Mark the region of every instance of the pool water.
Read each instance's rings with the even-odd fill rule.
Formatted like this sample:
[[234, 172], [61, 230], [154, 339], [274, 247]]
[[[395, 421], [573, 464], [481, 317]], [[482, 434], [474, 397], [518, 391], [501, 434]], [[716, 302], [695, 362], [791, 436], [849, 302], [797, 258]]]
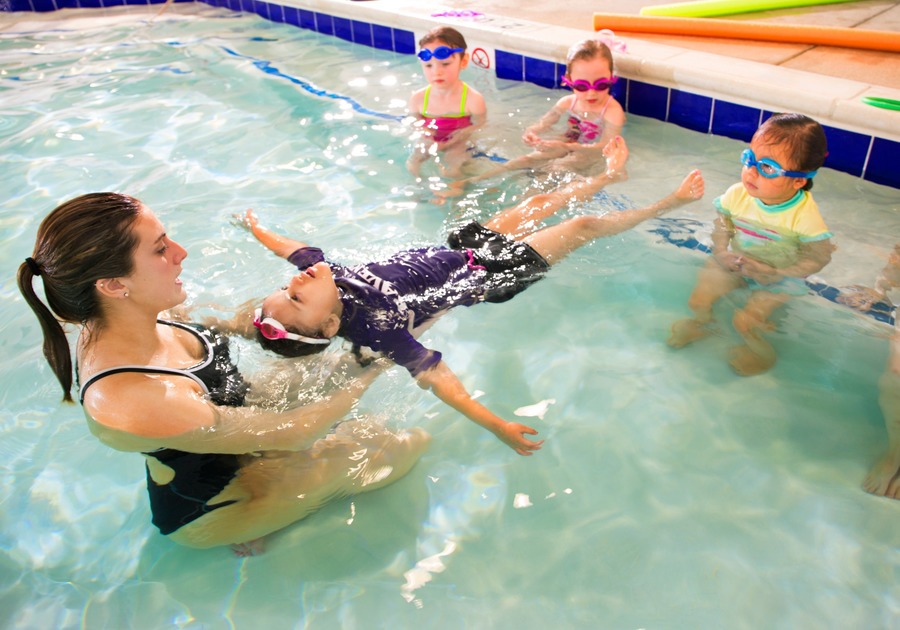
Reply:
[[[767, 375], [746, 379], [733, 375], [724, 358], [736, 339], [724, 304], [720, 332], [695, 346], [675, 352], [664, 344], [670, 324], [682, 316], [704, 254], [675, 245], [664, 235], [686, 230], [705, 240], [713, 213], [710, 200], [738, 178], [741, 145], [632, 116], [625, 133], [632, 151], [629, 179], [573, 213], [609, 211], [657, 199], [696, 166], [707, 175], [707, 199], [671, 216], [582, 249], [510, 304], [461, 309], [443, 318], [425, 336], [486, 405], [511, 419], [518, 409], [548, 442], [537, 455], [523, 459], [439, 403], [396, 369], [380, 379], [360, 404], [361, 411], [394, 427], [424, 426], [436, 440], [408, 477], [381, 491], [333, 503], [314, 516], [271, 537], [267, 554], [239, 561], [226, 549], [199, 551], [176, 546], [150, 526], [141, 458], [105, 448], [90, 435], [78, 407], [59, 404], [59, 390], [40, 353], [40, 328], [15, 288], [12, 270], [30, 253], [38, 223], [58, 202], [84, 192], [118, 189], [149, 204], [189, 252], [183, 276], [193, 305], [236, 305], [273, 289], [291, 271], [231, 223], [231, 214], [252, 206], [271, 227], [325, 246], [336, 259], [353, 263], [407, 246], [437, 242], [448, 227], [468, 216], [486, 217], [530, 183], [525, 175], [479, 187], [461, 204], [434, 205], [427, 187], [405, 171], [408, 131], [399, 122], [408, 93], [424, 83], [414, 58], [353, 46], [332, 38], [205, 6], [176, 5], [167, 11], [65, 11], [55, 21], [0, 15], [0, 147], [3, 159], [0, 263], [7, 271], [2, 308], [0, 531], [0, 626], [12, 628], [426, 627], [431, 628], [758, 628], [891, 627], [900, 613], [900, 502], [868, 496], [859, 485], [887, 442], [875, 388], [886, 359], [888, 326], [813, 295], [790, 303], [774, 336], [780, 362]], [[832, 286], [871, 282], [900, 229], [900, 192], [825, 170], [816, 181], [815, 193], [840, 248], [819, 279]], [[536, 87], [493, 80], [473, 69], [466, 78], [488, 97], [493, 130], [480, 143], [489, 156], [515, 156], [521, 127], [539, 116], [556, 95]], [[274, 361], [249, 343], [236, 341], [238, 361], [251, 372]]]

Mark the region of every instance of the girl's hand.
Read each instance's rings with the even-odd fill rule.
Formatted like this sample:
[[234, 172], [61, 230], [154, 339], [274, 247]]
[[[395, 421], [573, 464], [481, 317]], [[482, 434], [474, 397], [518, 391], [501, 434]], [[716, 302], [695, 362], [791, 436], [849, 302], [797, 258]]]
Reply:
[[729, 250], [726, 250], [722, 252], [713, 254], [715, 260], [725, 269], [729, 271], [736, 272], [741, 271], [742, 265], [745, 259], [741, 256]]
[[511, 422], [505, 422], [495, 433], [499, 439], [514, 450], [519, 454], [525, 456], [531, 456], [535, 450], [540, 450], [544, 440], [534, 441], [526, 438], [525, 435], [536, 435], [538, 431], [528, 426], [523, 424]]
[[740, 271], [744, 276], [748, 277], [761, 284], [773, 284], [783, 279], [783, 277], [776, 268], [761, 262], [748, 258], [741, 258], [740, 265]]
[[872, 288], [859, 285], [855, 285], [847, 288], [847, 293], [843, 293], [837, 297], [837, 302], [844, 304], [862, 312], [867, 312], [877, 303], [885, 299], [885, 295]]
[[541, 143], [542, 141], [540, 137], [533, 130], [529, 128], [525, 132], [522, 137], [524, 143], [529, 146], [535, 147]]
[[233, 217], [236, 224], [252, 232], [254, 228], [258, 226], [258, 218], [252, 209], [247, 209], [243, 215], [239, 214], [234, 214]]

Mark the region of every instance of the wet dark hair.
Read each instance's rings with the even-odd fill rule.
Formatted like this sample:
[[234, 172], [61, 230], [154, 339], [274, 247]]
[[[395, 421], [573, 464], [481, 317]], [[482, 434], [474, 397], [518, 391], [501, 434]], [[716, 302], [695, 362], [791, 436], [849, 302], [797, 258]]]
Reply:
[[587, 61], [592, 60], [598, 57], [603, 57], [608, 63], [612, 73], [614, 70], [614, 64], [612, 52], [607, 45], [600, 41], [593, 39], [585, 39], [571, 46], [567, 54], [566, 65], [566, 74], [568, 77], [571, 73], [572, 65], [575, 61]]
[[467, 49], [467, 44], [463, 35], [454, 28], [446, 26], [440, 26], [432, 29], [425, 34], [419, 41], [419, 47], [421, 48], [436, 41], [441, 41], [447, 44], [452, 48], [458, 48]]
[[[312, 344], [301, 341], [286, 339], [268, 339], [259, 331], [257, 331], [256, 338], [260, 346], [281, 356], [288, 358], [294, 358], [316, 354], [321, 352], [328, 348], [328, 344]], [[304, 334], [290, 328], [286, 327], [289, 332], [293, 332], [297, 334]]]
[[[785, 145], [795, 164], [788, 170], [797, 170], [807, 172], [817, 170], [822, 167], [828, 154], [826, 137], [822, 126], [810, 117], [797, 113], [776, 113], [762, 123], [753, 136], [753, 140], [759, 140], [768, 145]], [[808, 177], [802, 190], [812, 190], [813, 179]]]
[[[48, 214], [39, 226], [33, 253], [18, 269], [17, 282], [20, 291], [39, 321], [43, 332], [43, 353], [63, 389], [63, 400], [72, 403], [71, 390], [73, 379], [71, 353], [62, 323], [83, 324], [92, 320], [101, 323], [103, 315], [95, 286], [97, 280], [131, 275], [134, 267], [134, 253], [138, 240], [133, 229], [143, 207], [140, 201], [127, 195], [106, 192], [83, 195], [61, 204]], [[35, 293], [33, 283], [36, 275], [42, 279], [47, 306]]]

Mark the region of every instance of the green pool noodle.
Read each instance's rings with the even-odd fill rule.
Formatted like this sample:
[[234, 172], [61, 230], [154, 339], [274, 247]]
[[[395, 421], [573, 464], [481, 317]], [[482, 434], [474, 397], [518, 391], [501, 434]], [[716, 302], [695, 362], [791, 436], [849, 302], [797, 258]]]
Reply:
[[858, 0], [696, 0], [696, 1], [644, 7], [640, 10], [640, 15], [649, 15], [679, 17], [709, 17], [790, 8], [851, 2]]

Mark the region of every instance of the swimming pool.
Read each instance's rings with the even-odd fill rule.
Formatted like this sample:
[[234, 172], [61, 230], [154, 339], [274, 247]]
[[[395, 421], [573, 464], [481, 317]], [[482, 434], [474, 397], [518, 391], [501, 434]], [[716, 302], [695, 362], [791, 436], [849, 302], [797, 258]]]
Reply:
[[[434, 445], [409, 476], [385, 490], [337, 503], [273, 538], [265, 555], [239, 562], [226, 550], [198, 551], [178, 547], [156, 533], [150, 524], [140, 459], [102, 447], [88, 432], [79, 408], [64, 407], [38, 347], [39, 329], [8, 276], [2, 288], [3, 406], [0, 610], [6, 627], [498, 627], [885, 627], [899, 613], [897, 502], [870, 497], [858, 486], [885, 441], [875, 387], [886, 357], [885, 325], [813, 296], [791, 303], [778, 334], [780, 362], [767, 376], [739, 380], [724, 365], [723, 354], [735, 338], [729, 331], [692, 348], [674, 353], [664, 343], [669, 323], [681, 316], [703, 254], [673, 245], [671, 233], [709, 225], [711, 197], [736, 179], [741, 142], [706, 137], [634, 115], [625, 133], [632, 149], [631, 177], [587, 210], [655, 199], [698, 164], [708, 177], [708, 202], [580, 251], [515, 302], [454, 312], [426, 335], [484, 401], [510, 417], [520, 407], [552, 400], [543, 418], [527, 417], [549, 442], [536, 457], [520, 459], [393, 371], [363, 399], [362, 409], [396, 426], [422, 425], [436, 435]], [[420, 77], [413, 59], [198, 5], [164, 13], [68, 14], [64, 31], [24, 22], [0, 36], [4, 64], [2, 114], [2, 267], [12, 269], [29, 253], [38, 222], [58, 201], [89, 190], [120, 189], [147, 201], [190, 253], [183, 276], [193, 303], [236, 304], [276, 285], [288, 270], [231, 224], [230, 215], [252, 205], [273, 226], [327, 245], [344, 260], [356, 260], [410, 243], [429, 243], [462, 213], [490, 213], [489, 201], [521, 184], [486, 191], [466, 208], [436, 206], [404, 170], [406, 133], [394, 119]], [[820, 279], [831, 286], [870, 281], [899, 226], [897, 191], [827, 170], [814, 190], [841, 249]], [[508, 156], [516, 147], [516, 125], [543, 112], [550, 94], [536, 87], [493, 80], [473, 71], [469, 79], [489, 95], [492, 111], [515, 110], [485, 151]], [[254, 347], [237, 343], [239, 362], [252, 367], [267, 361]]]

